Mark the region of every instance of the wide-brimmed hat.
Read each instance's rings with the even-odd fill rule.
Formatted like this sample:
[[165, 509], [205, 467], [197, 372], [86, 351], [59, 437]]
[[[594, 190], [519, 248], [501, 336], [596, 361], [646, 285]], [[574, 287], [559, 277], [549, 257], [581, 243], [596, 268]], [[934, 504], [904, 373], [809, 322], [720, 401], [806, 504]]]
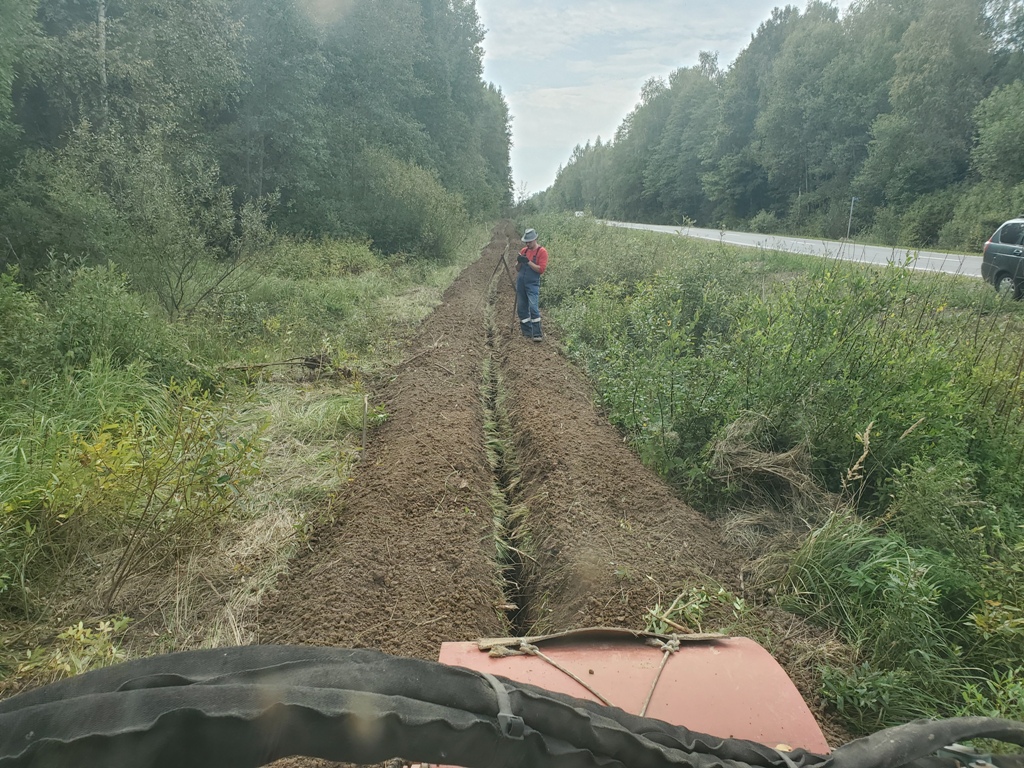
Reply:
[[537, 240], [537, 234], [535, 230], [531, 228], [527, 229], [522, 238], [522, 242], [527, 243]]

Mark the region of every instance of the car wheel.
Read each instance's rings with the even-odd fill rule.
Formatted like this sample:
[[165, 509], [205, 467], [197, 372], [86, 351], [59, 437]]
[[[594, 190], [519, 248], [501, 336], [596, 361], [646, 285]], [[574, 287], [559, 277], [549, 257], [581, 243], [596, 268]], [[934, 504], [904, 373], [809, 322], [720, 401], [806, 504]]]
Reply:
[[994, 282], [995, 289], [1000, 296], [1017, 300], [1021, 298], [1021, 285], [1008, 274], [1004, 273], [997, 276]]

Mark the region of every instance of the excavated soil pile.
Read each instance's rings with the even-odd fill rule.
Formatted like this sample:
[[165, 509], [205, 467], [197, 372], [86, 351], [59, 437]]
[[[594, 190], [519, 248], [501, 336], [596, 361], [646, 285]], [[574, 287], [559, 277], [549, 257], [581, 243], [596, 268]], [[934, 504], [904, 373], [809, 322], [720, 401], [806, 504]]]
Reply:
[[441, 640], [461, 640], [502, 633], [501, 609], [504, 599], [495, 565], [494, 524], [490, 502], [493, 474], [484, 446], [483, 365], [488, 353], [486, 301], [489, 276], [506, 243], [497, 237], [445, 293], [442, 304], [426, 319], [405, 360], [382, 391], [387, 420], [373, 435], [335, 525], [319, 532], [310, 549], [294, 560], [276, 592], [263, 605], [260, 618], [260, 641], [377, 648], [390, 653], [435, 660]]
[[[518, 236], [506, 225], [496, 228], [491, 242], [446, 292], [442, 303], [424, 322], [405, 359], [378, 393], [389, 418], [375, 433], [334, 524], [321, 530], [264, 602], [260, 618], [260, 641], [367, 647], [402, 655], [436, 660], [441, 642], [597, 625], [643, 628], [649, 609], [693, 587], [737, 589], [742, 560], [732, 554], [719, 529], [676, 498], [656, 476], [642, 466], [617, 433], [595, 409], [588, 384], [560, 353], [550, 327], [541, 345], [522, 338], [513, 312], [514, 292], [500, 259], [518, 247]], [[774, 650], [815, 710], [814, 673], [801, 667], [783, 639]], [[807, 637], [808, 630], [791, 616], [763, 610], [774, 637]], [[495, 428], [506, 448], [494, 459]], [[514, 514], [512, 523], [497, 525], [503, 509]], [[516, 552], [515, 563], [499, 557], [498, 552]], [[496, 547], [505, 530], [516, 536]], [[840, 733], [826, 725], [826, 736]]]
[[735, 588], [739, 570], [714, 529], [696, 512], [675, 498], [662, 481], [642, 465], [615, 429], [594, 409], [590, 385], [559, 353], [551, 339], [538, 345], [522, 338], [512, 314], [515, 290], [504, 284], [494, 307], [498, 325], [500, 370], [506, 394], [508, 416], [522, 478], [519, 498], [528, 510], [524, 523], [531, 556], [525, 562], [527, 600], [525, 625], [554, 631], [587, 626], [625, 626], [642, 629], [650, 608], [657, 603], [666, 606], [687, 587], [711, 587], [712, 582]]

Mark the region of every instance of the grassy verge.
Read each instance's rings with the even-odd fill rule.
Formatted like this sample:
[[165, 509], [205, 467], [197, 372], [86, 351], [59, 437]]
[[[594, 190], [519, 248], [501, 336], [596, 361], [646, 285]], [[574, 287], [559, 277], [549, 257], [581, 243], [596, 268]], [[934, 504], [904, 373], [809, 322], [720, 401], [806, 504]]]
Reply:
[[0, 326], [19, 329], [0, 342], [0, 693], [42, 683], [135, 654], [256, 641], [255, 618], [259, 598], [315, 526], [332, 518], [335, 496], [361, 452], [364, 430], [386, 416], [373, 404], [367, 382], [399, 357], [403, 344], [461, 269], [478, 254], [489, 233], [481, 225], [446, 263], [375, 255], [365, 243], [277, 241], [259, 256], [260, 267], [223, 284], [189, 315], [171, 323], [114, 268], [56, 267], [29, 291], [8, 275], [0, 278]]
[[762, 574], [786, 607], [837, 628], [855, 651], [853, 664], [825, 663], [825, 694], [858, 732], [920, 716], [985, 712], [1020, 717], [1024, 617], [1024, 488], [1018, 480], [1024, 458], [1024, 307], [1001, 299], [979, 280], [856, 265], [605, 227], [585, 219], [553, 217], [537, 223], [553, 256], [544, 290], [571, 353], [588, 367], [606, 411], [644, 458], [699, 508], [726, 519], [760, 555], [766, 546], [783, 547], [783, 553], [762, 562]]

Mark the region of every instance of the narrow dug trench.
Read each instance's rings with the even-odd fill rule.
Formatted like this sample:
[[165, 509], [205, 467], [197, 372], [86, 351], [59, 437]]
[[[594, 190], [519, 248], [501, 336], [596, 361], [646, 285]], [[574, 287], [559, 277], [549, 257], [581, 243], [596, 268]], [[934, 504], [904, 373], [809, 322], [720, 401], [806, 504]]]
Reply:
[[493, 312], [488, 312], [488, 356], [485, 366], [484, 399], [485, 417], [485, 440], [494, 475], [495, 538], [497, 561], [506, 600], [504, 611], [510, 636], [523, 636], [531, 634], [532, 603], [535, 593], [530, 582], [532, 571], [527, 565], [532, 559], [532, 547], [526, 522], [526, 507], [518, 501], [521, 473], [515, 451], [515, 445], [507, 410], [507, 398], [496, 356], [496, 330], [493, 320]]
[[513, 290], [504, 284], [495, 298], [496, 344], [501, 379], [506, 387], [507, 416], [522, 477], [512, 502], [525, 510], [524, 523], [532, 546], [524, 566], [532, 597], [523, 623], [536, 632], [559, 631], [586, 626], [623, 626], [642, 629], [654, 604], [668, 605], [683, 590], [721, 586], [737, 590], [739, 568], [716, 528], [674, 496], [658, 477], [644, 467], [615, 430], [594, 408], [592, 392], [584, 377], [566, 362], [551, 331], [542, 345], [521, 338], [513, 316]]
[[[561, 356], [553, 329], [541, 345], [522, 339], [513, 312], [513, 288], [499, 261], [516, 234], [507, 224], [495, 229], [491, 242], [446, 292], [442, 304], [425, 320], [405, 359], [375, 391], [389, 418], [375, 433], [333, 524], [322, 528], [263, 602], [258, 628], [260, 641], [374, 648], [400, 655], [436, 660], [442, 641], [562, 630], [586, 626], [644, 628], [653, 605], [667, 605], [686, 590], [722, 587], [738, 592], [741, 563], [715, 526], [673, 496], [659, 478], [644, 468], [594, 406], [588, 382]], [[814, 708], [817, 677], [787, 639], [774, 651]], [[809, 632], [794, 617], [764, 610], [762, 616], [772, 635], [801, 638]]]

